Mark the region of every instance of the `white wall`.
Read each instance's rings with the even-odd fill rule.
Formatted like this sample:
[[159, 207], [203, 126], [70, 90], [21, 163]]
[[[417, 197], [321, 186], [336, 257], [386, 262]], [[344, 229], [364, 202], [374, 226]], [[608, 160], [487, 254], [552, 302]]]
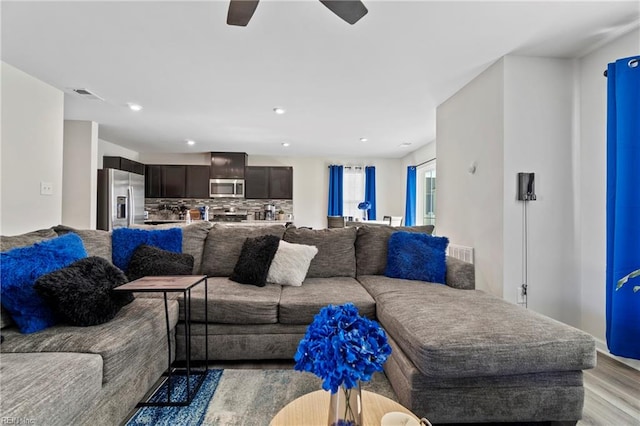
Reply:
[[[1, 66], [1, 101], [2, 105], [1, 179], [0, 233], [4, 235], [13, 235], [57, 225], [61, 222], [62, 202], [63, 126], [63, 115], [64, 101], [63, 92], [3, 62]], [[53, 195], [40, 195], [40, 182], [47, 182], [53, 184]]]
[[[476, 288], [489, 292], [502, 298], [503, 293], [503, 187], [504, 165], [503, 142], [503, 61], [499, 61], [484, 72], [437, 108], [436, 140], [437, 144], [437, 182], [438, 188], [436, 210], [438, 234], [447, 236], [451, 243], [474, 247], [475, 253]], [[476, 174], [469, 174], [468, 169], [473, 162], [477, 163]]]
[[116, 156], [125, 158], [136, 161], [139, 161], [140, 154], [137, 152], [126, 148], [111, 142], [100, 139], [98, 139], [97, 166], [98, 170], [103, 168], [103, 156]]
[[582, 285], [581, 304], [582, 308], [581, 327], [601, 341], [605, 340], [605, 310], [606, 232], [606, 128], [607, 79], [602, 75], [608, 63], [620, 58], [636, 55], [640, 52], [640, 31], [636, 30], [598, 49], [580, 60], [580, 70], [579, 81], [581, 93], [580, 100], [580, 203], [580, 251], [581, 255], [580, 278]]
[[90, 121], [64, 120], [63, 177], [62, 216], [62, 224], [81, 229], [96, 229], [98, 143], [98, 124]]
[[504, 258], [503, 295], [506, 300], [516, 303], [518, 289], [522, 283], [522, 260], [523, 202], [516, 200], [517, 172], [535, 172], [535, 187], [538, 200], [528, 202], [528, 308], [575, 326], [580, 324], [580, 282], [578, 268], [577, 230], [574, 197], [577, 185], [573, 178], [576, 165], [573, 160], [572, 142], [573, 82], [574, 78], [572, 60], [507, 56], [503, 59], [504, 69], [504, 212], [503, 216]]

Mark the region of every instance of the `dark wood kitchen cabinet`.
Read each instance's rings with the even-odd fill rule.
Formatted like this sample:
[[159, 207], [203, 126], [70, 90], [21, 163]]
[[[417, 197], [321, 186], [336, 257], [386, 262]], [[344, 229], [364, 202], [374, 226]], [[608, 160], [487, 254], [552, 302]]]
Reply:
[[210, 166], [188, 165], [186, 168], [186, 190], [185, 197], [198, 199], [209, 198], [209, 188]]
[[186, 166], [182, 165], [147, 165], [145, 168], [145, 198], [181, 198], [185, 197], [186, 189]]
[[218, 178], [227, 179], [245, 179], [245, 168], [248, 157], [246, 153], [224, 152], [211, 152], [211, 159], [210, 178], [214, 179]]
[[145, 198], [159, 198], [163, 197], [163, 182], [162, 173], [163, 165], [145, 165]]
[[145, 165], [141, 163], [123, 157], [111, 156], [103, 156], [103, 169], [109, 168], [126, 171], [142, 175], [145, 174]]
[[269, 167], [259, 166], [250, 166], [245, 168], [245, 198], [250, 199], [265, 199], [269, 198]]
[[186, 166], [182, 165], [165, 165], [163, 168], [163, 197], [170, 198], [180, 198], [184, 197], [186, 186]]
[[269, 194], [271, 199], [292, 199], [293, 195], [293, 167], [269, 167]]
[[245, 172], [245, 198], [250, 199], [292, 199], [293, 191], [293, 171], [292, 167], [248, 166]]

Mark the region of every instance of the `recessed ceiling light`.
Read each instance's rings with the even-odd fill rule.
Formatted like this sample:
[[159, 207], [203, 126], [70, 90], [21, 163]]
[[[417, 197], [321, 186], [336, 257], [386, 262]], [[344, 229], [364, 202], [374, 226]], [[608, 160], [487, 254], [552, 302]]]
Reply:
[[193, 140], [187, 139], [189, 140], [186, 140], [187, 145], [191, 145], [189, 146], [195, 145], [195, 141]]
[[273, 108], [274, 113], [281, 115], [285, 113], [287, 111], [283, 108], [279, 107], [274, 107], [276, 108]]
[[129, 108], [134, 111], [139, 111], [143, 109], [143, 107], [141, 105], [133, 103], [128, 103]]
[[284, 147], [289, 147], [290, 145], [290, 143], [286, 142], [284, 142], [280, 144]]
[[399, 147], [403, 148], [407, 148], [407, 147], [411, 146], [412, 143], [406, 142], [399, 144]]
[[363, 142], [367, 142], [368, 140], [368, 138], [363, 137], [359, 139], [361, 140], [359, 141]]

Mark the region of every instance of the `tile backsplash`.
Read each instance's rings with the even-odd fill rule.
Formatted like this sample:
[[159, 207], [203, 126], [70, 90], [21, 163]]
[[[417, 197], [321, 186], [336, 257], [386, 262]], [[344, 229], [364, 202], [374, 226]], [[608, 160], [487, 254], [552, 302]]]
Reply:
[[[175, 215], [175, 219], [179, 218], [177, 214], [182, 206], [191, 209], [209, 205], [210, 210], [235, 208], [235, 210], [245, 210], [250, 214], [259, 211], [264, 211], [264, 204], [273, 204], [277, 211], [282, 210], [287, 214], [293, 214], [293, 201], [277, 199], [272, 200], [264, 199], [241, 199], [227, 198], [205, 199], [171, 199], [145, 198], [145, 209], [148, 213], [150, 219], [157, 219]], [[168, 212], [173, 210], [173, 214]], [[168, 218], [174, 219], [172, 216]]]

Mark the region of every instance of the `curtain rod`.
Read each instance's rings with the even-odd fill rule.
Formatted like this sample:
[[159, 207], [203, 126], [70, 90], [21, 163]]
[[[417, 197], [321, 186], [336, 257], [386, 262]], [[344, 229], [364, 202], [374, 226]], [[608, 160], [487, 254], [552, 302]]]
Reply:
[[436, 157], [433, 158], [425, 161], [424, 161], [414, 166], [414, 167], [418, 167], [431, 162], [436, 160]]

